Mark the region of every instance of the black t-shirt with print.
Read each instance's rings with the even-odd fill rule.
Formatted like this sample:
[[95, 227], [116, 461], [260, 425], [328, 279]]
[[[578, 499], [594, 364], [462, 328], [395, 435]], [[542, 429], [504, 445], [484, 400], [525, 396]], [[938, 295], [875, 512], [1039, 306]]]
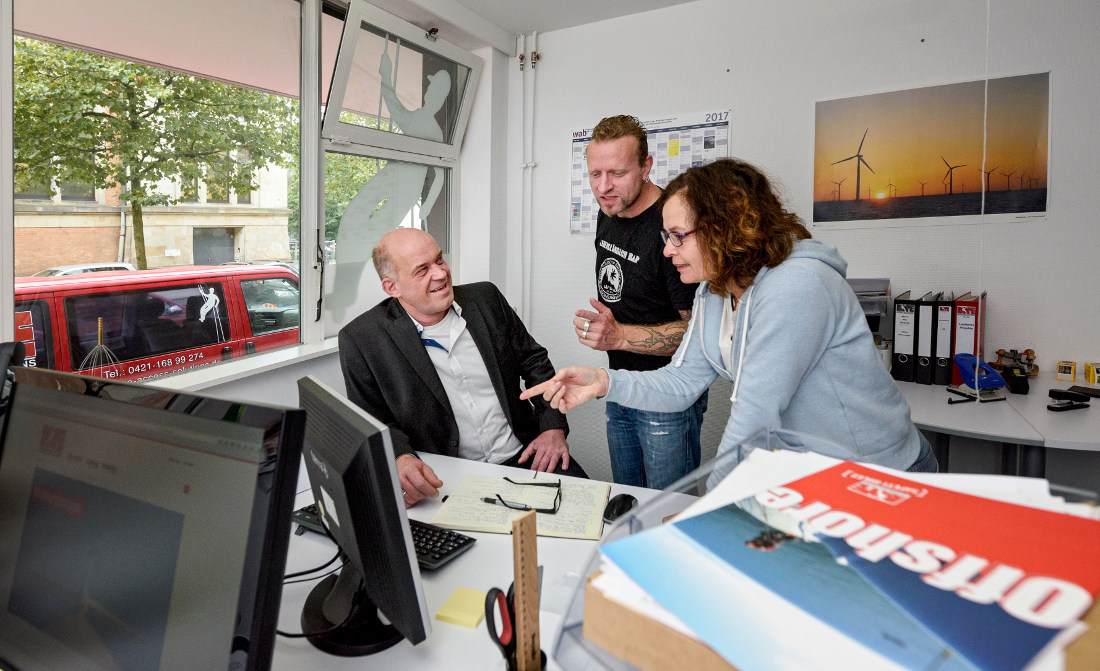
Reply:
[[[690, 310], [697, 284], [683, 284], [670, 260], [663, 256], [662, 225], [661, 211], [656, 203], [635, 217], [625, 218], [598, 213], [595, 242], [596, 256], [596, 279], [598, 299], [610, 309], [618, 323], [634, 325], [654, 325], [680, 320], [679, 310]], [[614, 369], [650, 370], [662, 367], [669, 362], [670, 356], [658, 356], [611, 350], [608, 354], [610, 367]]]

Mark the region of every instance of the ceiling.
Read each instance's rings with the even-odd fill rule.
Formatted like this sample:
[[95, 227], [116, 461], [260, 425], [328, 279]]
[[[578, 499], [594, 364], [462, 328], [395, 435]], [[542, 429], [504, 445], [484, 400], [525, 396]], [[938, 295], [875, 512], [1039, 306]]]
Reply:
[[[556, 30], [687, 3], [695, 0], [366, 0], [372, 4], [422, 28], [438, 27], [443, 38], [468, 50], [489, 45], [510, 53], [515, 48], [504, 43], [513, 42], [518, 35]], [[346, 3], [348, 0], [333, 0]]]
[[[298, 94], [298, 53], [285, 47], [298, 41], [298, 3], [291, 0], [187, 0], [190, 12], [179, 12], [176, 0], [13, 0], [14, 28], [19, 34], [224, 81], [287, 95]], [[682, 4], [694, 0], [364, 0], [422, 28], [439, 28], [441, 38], [469, 50], [491, 46], [511, 56], [518, 35], [556, 30]], [[327, 15], [323, 20], [323, 46], [324, 82], [328, 81], [338, 45], [340, 29], [338, 20]], [[349, 0], [325, 0], [345, 5]]]
[[561, 29], [686, 3], [693, 0], [455, 0], [460, 4], [508, 32], [517, 35], [536, 31], [540, 32]]

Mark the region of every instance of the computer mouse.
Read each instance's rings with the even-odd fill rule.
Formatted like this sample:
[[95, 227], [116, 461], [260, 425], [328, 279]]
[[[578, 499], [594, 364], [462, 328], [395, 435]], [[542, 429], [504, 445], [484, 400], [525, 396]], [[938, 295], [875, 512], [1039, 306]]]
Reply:
[[614, 496], [607, 501], [603, 515], [603, 520], [607, 523], [611, 523], [632, 509], [637, 505], [637, 500], [633, 495], [622, 493]]

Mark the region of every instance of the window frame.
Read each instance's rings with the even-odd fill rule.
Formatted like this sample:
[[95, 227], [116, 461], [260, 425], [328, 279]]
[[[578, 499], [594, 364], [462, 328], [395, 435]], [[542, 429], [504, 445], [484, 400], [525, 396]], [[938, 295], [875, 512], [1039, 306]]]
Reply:
[[[335, 153], [441, 168], [446, 171], [446, 191], [436, 203], [446, 208], [446, 235], [434, 233], [448, 261], [454, 263], [455, 234], [459, 226], [458, 198], [460, 181], [459, 158], [483, 64], [482, 58], [441, 38], [429, 39], [424, 30], [362, 0], [350, 0], [344, 14], [340, 41], [319, 135], [319, 181], [324, 189], [326, 156]], [[469, 69], [463, 88], [458, 93], [453, 127], [448, 142], [433, 141], [342, 122], [340, 116], [350, 80], [359, 38], [365, 32], [364, 23], [402, 41]], [[325, 240], [325, 218], [321, 202], [316, 234], [319, 240]], [[331, 324], [318, 313], [322, 339], [328, 334]], [[322, 312], [327, 310], [322, 297], [319, 307]], [[304, 206], [307, 194], [303, 190], [302, 201]], [[328, 266], [327, 256], [320, 263]], [[306, 131], [304, 112], [302, 130]], [[321, 284], [325, 284], [322, 270]]]
[[[347, 153], [350, 144], [368, 147], [375, 153], [362, 154], [428, 164], [453, 166], [458, 159], [483, 64], [481, 59], [468, 51], [442, 39], [429, 40], [423, 29], [396, 17], [361, 0], [351, 0], [346, 13], [338, 54], [321, 129], [321, 137]], [[458, 97], [458, 109], [450, 142], [438, 142], [346, 123], [339, 120], [352, 70], [357, 43], [363, 31], [363, 23], [379, 28], [391, 35], [466, 67], [470, 70], [463, 89]], [[387, 156], [379, 151], [397, 152], [395, 156]]]
[[[16, 255], [15, 230], [13, 143], [14, 51], [16, 3], [12, 0], [0, 0], [0, 39], [4, 40], [8, 48], [0, 51], [0, 150], [6, 158], [0, 162], [0, 182], [9, 185], [2, 193], [8, 194], [0, 200], [0, 256], [11, 259]], [[317, 52], [314, 62], [320, 57], [320, 34], [307, 36], [306, 27], [313, 13], [319, 21], [322, 0], [284, 0], [295, 16], [295, 36], [298, 40], [295, 63], [300, 69], [306, 50]], [[11, 340], [15, 331], [15, 308], [14, 273], [9, 270], [0, 274], [0, 333], [7, 334], [2, 340]], [[83, 205], [95, 202], [102, 192], [96, 189], [91, 199], [74, 198], [68, 195], [47, 193], [42, 199], [19, 198], [25, 207], [48, 201], [56, 205]], [[66, 46], [156, 67], [167, 67], [161, 61], [120, 54], [86, 46], [80, 41], [69, 41]], [[294, 78], [298, 85], [299, 114], [306, 99], [302, 87], [319, 79], [319, 69], [315, 74], [299, 70]], [[229, 204], [260, 208], [255, 193], [238, 194], [229, 190]], [[200, 73], [195, 76], [289, 96], [280, 88], [258, 88], [233, 78], [215, 77]], [[314, 225], [308, 211], [299, 233], [299, 248], [308, 247], [305, 239]], [[300, 332], [298, 345], [319, 341], [319, 329], [308, 330], [303, 328]], [[309, 161], [308, 154], [302, 151], [299, 143], [298, 164]], [[301, 126], [301, 132], [319, 133], [319, 123], [309, 128]], [[286, 27], [285, 21], [276, 25]]]

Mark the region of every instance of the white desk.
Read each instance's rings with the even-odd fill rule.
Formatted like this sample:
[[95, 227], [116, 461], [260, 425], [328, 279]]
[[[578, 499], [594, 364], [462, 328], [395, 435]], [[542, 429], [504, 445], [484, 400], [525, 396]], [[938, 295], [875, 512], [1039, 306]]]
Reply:
[[1074, 382], [1057, 381], [1053, 372], [1047, 371], [1029, 379], [1029, 391], [1027, 395], [1009, 394], [1008, 403], [1044, 437], [1043, 449], [1023, 452], [1024, 468], [1041, 476], [1045, 474], [1045, 452], [1047, 448], [1100, 451], [1100, 399], [1092, 399], [1089, 408], [1059, 412], [1048, 410], [1047, 405], [1054, 401], [1048, 395], [1049, 389], [1066, 389], [1075, 385], [1096, 388], [1097, 385], [1087, 383], [1080, 379]]
[[[1035, 377], [1029, 378], [1029, 391], [1027, 395], [1009, 394], [1008, 403], [1044, 437], [1044, 446], [1050, 448], [1099, 451], [1100, 447], [1100, 416], [1095, 408], [1091, 408], [1058, 412], [1048, 410], [1047, 405], [1053, 402], [1048, 393], [1050, 389], [1067, 389], [1073, 385], [1095, 388], [1099, 386], [1079, 380], [1075, 382], [1058, 382], [1052, 372], [1042, 372]], [[1100, 399], [1092, 399], [1090, 405], [1100, 407]]]
[[[277, 638], [272, 668], [276, 670], [351, 669], [358, 671], [369, 669], [401, 670], [408, 669], [484, 670], [504, 669], [504, 659], [488, 636], [485, 621], [474, 630], [435, 620], [434, 613], [459, 586], [484, 591], [495, 586], [505, 590], [513, 580], [511, 535], [465, 532], [478, 539], [473, 548], [438, 570], [421, 574], [427, 605], [432, 617], [432, 630], [427, 640], [416, 646], [404, 641], [385, 651], [365, 657], [342, 658], [320, 652], [304, 639]], [[540, 638], [543, 650], [549, 655], [549, 647], [572, 592], [589, 557], [598, 544], [594, 541], [540, 537], [537, 544], [538, 562], [544, 567], [541, 596]], [[421, 455], [445, 483], [440, 493], [446, 494], [466, 475], [514, 475], [524, 470], [434, 455]], [[336, 547], [328, 538], [309, 532], [299, 536], [291, 535], [287, 573], [308, 569], [322, 564], [333, 556]], [[279, 629], [288, 632], [301, 632], [300, 615], [304, 602], [315, 581], [285, 585], [279, 617]], [[441, 504], [437, 499], [422, 502], [407, 511], [410, 517], [428, 522]], [[658, 496], [659, 491], [611, 484], [611, 495], [627, 491], [643, 502]], [[296, 507], [310, 503], [312, 498], [307, 485], [299, 492]], [[549, 669], [560, 669], [551, 658]]]
[[1100, 451], [1100, 410], [1093, 408], [1061, 412], [1049, 411], [1046, 406], [1052, 401], [1047, 394], [1051, 388], [1065, 389], [1074, 384], [1095, 387], [1083, 382], [1059, 382], [1052, 372], [1041, 372], [1038, 376], [1029, 378], [1029, 393], [1025, 395], [1008, 393], [1005, 401], [948, 404], [948, 399], [959, 399], [942, 386], [897, 382], [912, 411], [912, 419], [918, 428], [935, 434], [936, 451], [942, 467], [947, 467], [949, 438], [953, 435], [1003, 443], [1002, 469], [1004, 473], [1040, 477], [1045, 475], [1045, 449], [1050, 448]]

